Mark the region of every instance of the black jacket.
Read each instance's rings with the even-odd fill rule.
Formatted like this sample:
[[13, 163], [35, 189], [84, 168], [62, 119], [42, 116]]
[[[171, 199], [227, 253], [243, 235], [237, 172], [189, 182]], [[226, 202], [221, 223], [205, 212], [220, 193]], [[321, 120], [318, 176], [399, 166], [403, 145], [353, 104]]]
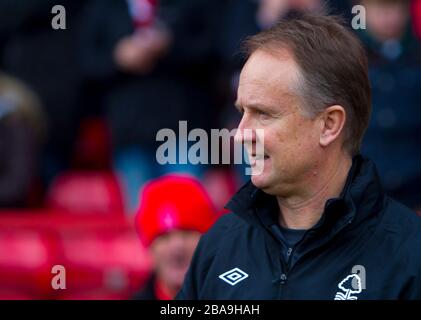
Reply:
[[346, 300], [367, 299], [421, 299], [421, 219], [412, 211], [384, 194], [374, 165], [370, 160], [358, 156], [353, 159], [353, 164], [340, 198], [327, 200], [322, 218], [317, 224], [306, 232], [303, 238], [293, 249], [287, 262], [281, 255], [281, 247], [269, 226], [274, 222], [269, 210], [276, 200], [255, 187], [249, 182], [236, 194], [227, 206], [233, 213], [224, 216], [201, 238], [182, 288], [177, 297], [179, 299], [336, 299]]

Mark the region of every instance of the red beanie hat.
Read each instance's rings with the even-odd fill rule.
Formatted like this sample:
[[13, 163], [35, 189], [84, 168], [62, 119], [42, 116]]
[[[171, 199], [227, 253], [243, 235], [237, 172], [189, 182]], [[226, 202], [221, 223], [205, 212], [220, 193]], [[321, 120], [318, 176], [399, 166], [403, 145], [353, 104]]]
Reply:
[[197, 179], [188, 176], [176, 175], [167, 175], [151, 181], [145, 185], [141, 194], [140, 206], [136, 216], [136, 225], [143, 243], [148, 246], [153, 242], [156, 237], [175, 229], [190, 230], [204, 233], [210, 228], [217, 218], [217, 213], [208, 195]]

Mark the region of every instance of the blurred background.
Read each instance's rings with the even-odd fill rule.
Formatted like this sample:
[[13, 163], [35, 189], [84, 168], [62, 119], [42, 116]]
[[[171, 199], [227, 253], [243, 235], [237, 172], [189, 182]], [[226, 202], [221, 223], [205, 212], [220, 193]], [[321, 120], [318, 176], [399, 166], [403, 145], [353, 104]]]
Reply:
[[[227, 165], [158, 165], [155, 158], [157, 130], [168, 127], [178, 133], [178, 120], [188, 120], [188, 129], [235, 128], [240, 120], [234, 107], [238, 78], [243, 62], [239, 49], [241, 40], [270, 26], [292, 12], [317, 10], [327, 2], [320, 0], [4, 0], [0, 1], [0, 299], [125, 299], [137, 296], [157, 272], [157, 251], [140, 240], [143, 231], [138, 218], [141, 193], [147, 182], [168, 174], [186, 174], [198, 181], [209, 197], [215, 217], [224, 213], [224, 205], [245, 180], [243, 167]], [[361, 152], [375, 160], [387, 193], [416, 210], [421, 209], [421, 0], [367, 0], [361, 1], [331, 0], [328, 4], [332, 12], [343, 15], [350, 26], [352, 5], [361, 4], [366, 8], [367, 25], [365, 30], [354, 30], [368, 50], [373, 107], [371, 121]], [[66, 270], [66, 290], [54, 290], [51, 285], [52, 265], [63, 265]], [[56, 14], [51, 11], [56, 4], [66, 9], [65, 29], [53, 29], [51, 23]], [[189, 257], [195, 239], [183, 236], [185, 256]], [[153, 298], [171, 298], [171, 294], [164, 295], [158, 285], [150, 289], [160, 293]], [[189, 201], [189, 194], [180, 194], [180, 200]], [[203, 233], [202, 226], [190, 228]], [[157, 201], [165, 202], [165, 193]]]

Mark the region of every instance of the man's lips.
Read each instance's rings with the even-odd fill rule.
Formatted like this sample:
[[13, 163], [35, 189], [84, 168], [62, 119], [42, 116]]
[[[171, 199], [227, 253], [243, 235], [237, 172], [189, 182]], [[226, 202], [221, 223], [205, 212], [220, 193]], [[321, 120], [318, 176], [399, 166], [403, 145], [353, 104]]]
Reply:
[[261, 155], [251, 154], [251, 158], [252, 158], [256, 160], [263, 160], [261, 159], [265, 160], [271, 158], [267, 155]]
[[250, 161], [250, 166], [254, 167], [255, 166], [256, 166], [257, 161], [265, 161], [269, 159], [270, 159], [270, 157], [266, 155], [260, 156], [262, 155], [252, 155], [249, 157]]

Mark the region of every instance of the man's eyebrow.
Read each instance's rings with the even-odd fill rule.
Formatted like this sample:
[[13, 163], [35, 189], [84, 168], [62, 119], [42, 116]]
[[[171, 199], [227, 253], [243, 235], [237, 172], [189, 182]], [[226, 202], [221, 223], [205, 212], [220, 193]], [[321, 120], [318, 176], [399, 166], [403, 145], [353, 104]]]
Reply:
[[261, 104], [257, 103], [247, 104], [243, 106], [237, 101], [236, 103], [235, 101], [235, 106], [239, 111], [243, 111], [243, 109], [250, 109], [260, 111], [264, 110], [269, 111], [273, 109], [275, 107], [273, 106], [268, 106]]

